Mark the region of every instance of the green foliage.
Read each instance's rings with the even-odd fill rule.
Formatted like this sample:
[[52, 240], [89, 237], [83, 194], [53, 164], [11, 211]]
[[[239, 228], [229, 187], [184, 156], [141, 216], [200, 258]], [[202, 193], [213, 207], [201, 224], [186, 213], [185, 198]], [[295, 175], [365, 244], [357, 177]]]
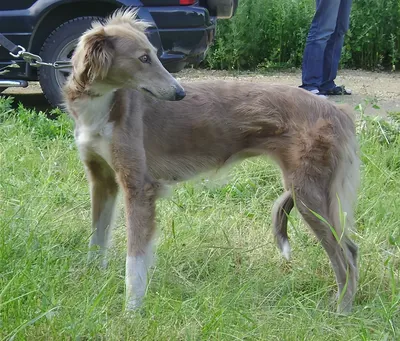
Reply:
[[38, 112], [23, 107], [20, 103], [17, 110], [12, 110], [13, 97], [1, 97], [0, 102], [0, 124], [10, 117], [15, 117], [23, 130], [38, 139], [51, 140], [58, 138], [72, 138], [72, 123], [70, 119], [58, 109], [53, 110], [50, 114], [53, 117], [51, 118], [44, 112]]
[[[240, 0], [236, 15], [231, 20], [219, 20], [217, 24], [217, 32], [215, 44], [209, 51], [205, 64], [210, 68], [227, 69], [266, 69], [286, 67], [301, 67], [303, 52], [307, 35], [315, 9], [315, 0]], [[350, 20], [350, 29], [346, 37], [341, 62], [342, 66], [369, 69], [387, 67], [394, 69], [399, 62], [400, 10], [400, 0], [354, 0]]]

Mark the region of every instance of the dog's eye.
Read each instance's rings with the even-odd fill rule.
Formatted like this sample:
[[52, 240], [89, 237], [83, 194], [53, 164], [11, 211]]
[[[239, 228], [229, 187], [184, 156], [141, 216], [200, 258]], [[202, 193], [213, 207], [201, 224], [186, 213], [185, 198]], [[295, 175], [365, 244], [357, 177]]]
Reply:
[[139, 60], [143, 63], [149, 63], [150, 65], [151, 61], [150, 57], [146, 54], [144, 55], [140, 57], [139, 56]]

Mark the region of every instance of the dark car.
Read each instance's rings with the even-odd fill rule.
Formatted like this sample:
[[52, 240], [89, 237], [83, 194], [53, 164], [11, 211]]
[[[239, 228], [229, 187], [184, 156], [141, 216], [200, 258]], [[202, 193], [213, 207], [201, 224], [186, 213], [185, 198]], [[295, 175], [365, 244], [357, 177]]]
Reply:
[[[0, 2], [0, 32], [7, 38], [15, 44], [23, 47], [29, 52], [40, 56], [44, 62], [66, 61], [70, 58], [80, 35], [89, 28], [93, 20], [103, 18], [119, 7], [139, 7], [138, 18], [151, 22], [153, 27], [148, 30], [149, 39], [158, 50], [158, 56], [169, 72], [178, 72], [188, 64], [196, 64], [202, 61], [208, 48], [213, 41], [217, 18], [231, 18], [235, 12], [238, 0], [55, 0], [12, 0]], [[49, 66], [34, 67], [25, 62], [22, 58], [13, 58], [5, 48], [0, 46], [0, 69], [12, 63], [14, 67], [6, 69], [0, 77], [0, 92], [8, 87], [15, 86], [27, 87], [28, 81], [39, 81], [43, 92], [50, 104], [57, 106], [60, 102], [60, 88], [68, 74], [68, 68], [62, 69], [55, 69]]]

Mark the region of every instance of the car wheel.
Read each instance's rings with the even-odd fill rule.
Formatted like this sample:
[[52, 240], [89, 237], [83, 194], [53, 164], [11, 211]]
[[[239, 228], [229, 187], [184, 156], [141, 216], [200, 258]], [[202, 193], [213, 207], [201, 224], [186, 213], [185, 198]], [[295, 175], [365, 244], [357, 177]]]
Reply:
[[177, 73], [184, 69], [186, 67], [187, 63], [185, 62], [176, 62], [178, 63], [173, 63], [165, 65], [166, 70], [171, 73]]
[[[66, 61], [70, 60], [79, 38], [85, 31], [91, 27], [91, 23], [95, 20], [102, 19], [98, 17], [79, 17], [66, 22], [53, 31], [45, 41], [41, 49], [40, 55], [44, 62], [52, 63], [56, 61]], [[39, 81], [44, 95], [50, 104], [55, 107], [59, 106], [62, 102], [61, 88], [65, 82], [70, 72], [70, 68], [59, 69], [55, 69], [49, 66], [42, 66], [38, 69], [39, 75]]]

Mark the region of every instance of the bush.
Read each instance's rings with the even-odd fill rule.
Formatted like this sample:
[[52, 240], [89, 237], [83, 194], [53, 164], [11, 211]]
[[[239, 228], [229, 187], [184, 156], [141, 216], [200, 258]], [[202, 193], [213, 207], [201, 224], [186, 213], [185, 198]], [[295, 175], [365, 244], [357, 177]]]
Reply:
[[[219, 20], [217, 26], [217, 38], [206, 59], [206, 65], [211, 68], [222, 69], [264, 69], [282, 67], [300, 67], [307, 34], [315, 9], [315, 0], [240, 0], [236, 15], [230, 20]], [[353, 4], [350, 21], [350, 29], [346, 37], [341, 62], [341, 66], [370, 69], [385, 67], [394, 68], [399, 61], [400, 5], [400, 0], [353, 0]]]

